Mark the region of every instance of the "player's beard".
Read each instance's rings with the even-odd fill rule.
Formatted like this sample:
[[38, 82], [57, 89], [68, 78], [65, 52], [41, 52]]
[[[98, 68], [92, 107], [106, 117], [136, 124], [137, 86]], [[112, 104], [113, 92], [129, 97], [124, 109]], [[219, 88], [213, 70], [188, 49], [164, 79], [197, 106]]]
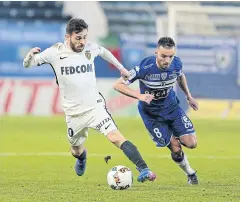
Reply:
[[164, 64], [160, 67], [163, 69], [167, 69], [169, 66], [169, 64]]
[[162, 63], [157, 60], [156, 63], [158, 64], [158, 68], [163, 69], [167, 69], [169, 66], [169, 64], [160, 64]]
[[77, 48], [75, 44], [71, 42], [73, 41], [70, 40], [69, 45], [71, 49], [75, 52], [82, 52], [85, 46], [83, 44], [81, 48]]

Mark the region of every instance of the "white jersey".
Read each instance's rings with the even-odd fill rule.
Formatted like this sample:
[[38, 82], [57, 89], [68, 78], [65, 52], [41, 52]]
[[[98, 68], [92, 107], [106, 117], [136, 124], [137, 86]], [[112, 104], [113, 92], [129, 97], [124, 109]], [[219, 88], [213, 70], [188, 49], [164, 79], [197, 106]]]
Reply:
[[40, 53], [35, 55], [29, 65], [23, 65], [26, 67], [47, 63], [51, 65], [53, 69], [56, 76], [56, 80], [59, 87], [60, 95], [63, 108], [66, 115], [75, 115], [89, 110], [95, 108], [97, 101], [99, 98], [99, 92], [97, 88], [96, 81], [95, 68], [94, 61], [95, 57], [99, 55], [117, 66], [122, 66], [117, 60], [109, 51], [102, 47], [92, 42], [88, 42], [82, 52], [74, 52], [70, 49], [63, 43], [58, 43]]

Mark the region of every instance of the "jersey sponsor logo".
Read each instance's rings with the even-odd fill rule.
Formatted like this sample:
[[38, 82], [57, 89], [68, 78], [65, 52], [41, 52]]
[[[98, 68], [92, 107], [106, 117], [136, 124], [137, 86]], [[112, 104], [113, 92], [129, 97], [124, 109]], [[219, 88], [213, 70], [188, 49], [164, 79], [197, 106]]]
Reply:
[[170, 88], [163, 88], [165, 89], [152, 90], [148, 91], [147, 89], [145, 92], [145, 94], [150, 94], [154, 96], [154, 100], [160, 100], [158, 99], [166, 98], [168, 95], [170, 91]]
[[82, 73], [93, 72], [92, 64], [86, 64], [88, 65], [75, 66], [77, 67], [71, 66], [61, 67], [61, 75], [67, 75], [78, 74]]
[[85, 51], [85, 55], [88, 60], [92, 59], [91, 58], [91, 54], [89, 50], [87, 51]]
[[60, 56], [60, 60], [61, 59], [69, 58], [67, 56]]
[[167, 78], [167, 74], [168, 73], [165, 72], [161, 73], [161, 77], [163, 81], [164, 80]]
[[102, 99], [98, 99], [97, 102], [98, 103], [102, 102]]
[[169, 77], [171, 79], [177, 78], [177, 75], [175, 74], [170, 74]]
[[[106, 123], [112, 120], [111, 119], [109, 116], [108, 118], [107, 118], [102, 121], [96, 126], [96, 130], [100, 130], [101, 127]], [[109, 127], [109, 126], [108, 125], [108, 127]]]
[[149, 74], [151, 75], [146, 75], [145, 78], [147, 80], [160, 80], [161, 76], [160, 74]]
[[144, 66], [144, 69], [146, 69], [154, 65], [152, 64], [154, 63]]

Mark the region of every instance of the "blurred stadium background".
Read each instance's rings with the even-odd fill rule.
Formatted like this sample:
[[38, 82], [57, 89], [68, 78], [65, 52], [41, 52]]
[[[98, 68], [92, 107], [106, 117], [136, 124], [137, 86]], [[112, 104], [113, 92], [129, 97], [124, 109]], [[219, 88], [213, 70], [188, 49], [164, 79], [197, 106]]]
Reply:
[[[53, 201], [99, 201], [103, 202], [114, 201], [156, 201], [215, 202], [240, 201], [240, 102], [240, 2], [225, 1], [185, 2], [137, 1], [109, 1], [93, 2], [63, 1], [59, 2], [49, 1], [0, 1], [0, 168], [0, 202]], [[158, 37], [170, 35], [175, 38], [177, 46], [177, 54], [183, 60], [183, 69], [187, 76], [189, 87], [194, 97], [199, 100], [200, 111], [194, 112], [188, 108], [183, 94], [177, 87], [176, 90], [182, 106], [187, 112], [195, 125], [199, 144], [196, 150], [185, 150], [194, 169], [197, 169], [200, 182], [199, 187], [187, 187], [186, 178], [180, 170], [171, 160], [168, 149], [157, 149], [148, 135], [137, 112], [137, 101], [115, 92], [112, 88], [112, 84], [119, 76], [119, 72], [112, 66], [100, 58], [96, 58], [96, 71], [99, 90], [105, 95], [109, 109], [115, 117], [119, 128], [128, 139], [134, 142], [158, 177], [157, 182], [140, 184], [135, 181], [133, 187], [125, 192], [114, 192], [106, 185], [106, 174], [112, 166], [122, 164], [131, 168], [135, 179], [138, 173], [130, 162], [118, 149], [92, 130], [86, 145], [88, 149], [88, 168], [85, 176], [78, 178], [74, 172], [74, 160], [71, 156], [65, 130], [64, 117], [52, 68], [48, 65], [24, 70], [22, 63], [25, 54], [31, 48], [37, 46], [43, 50], [53, 44], [64, 40], [65, 26], [68, 20], [74, 17], [83, 18], [89, 25], [89, 39], [107, 48], [129, 69], [137, 65], [142, 58], [153, 54]], [[106, 165], [103, 159], [107, 155], [112, 155], [112, 160]], [[138, 89], [138, 82], [132, 87]]]
[[[0, 8], [0, 91], [0, 115], [32, 115], [49, 116], [63, 113], [59, 101], [57, 86], [54, 81], [54, 74], [48, 65], [25, 70], [22, 66], [23, 57], [31, 47], [39, 46], [43, 50], [54, 43], [63, 41], [65, 32], [65, 24], [72, 17], [84, 18], [89, 25], [89, 39], [107, 48], [129, 69], [135, 66], [145, 56], [153, 54], [158, 37], [169, 35], [175, 38], [177, 45], [177, 55], [183, 59], [183, 68], [188, 78], [189, 86], [194, 97], [199, 99], [201, 107], [198, 113], [190, 112], [192, 117], [226, 117], [239, 118], [239, 98], [240, 44], [239, 40], [240, 30], [240, 3], [229, 1], [217, 2], [213, 1], [203, 2], [196, 1], [192, 2], [128, 1], [77, 2], [31, 1], [0, 1]], [[112, 90], [112, 82], [120, 76], [117, 70], [100, 58], [96, 58], [96, 69], [100, 91], [106, 96], [110, 111], [116, 116], [137, 116], [136, 100], [120, 95]], [[181, 101], [182, 107], [188, 110], [183, 94], [177, 89], [177, 93]]]

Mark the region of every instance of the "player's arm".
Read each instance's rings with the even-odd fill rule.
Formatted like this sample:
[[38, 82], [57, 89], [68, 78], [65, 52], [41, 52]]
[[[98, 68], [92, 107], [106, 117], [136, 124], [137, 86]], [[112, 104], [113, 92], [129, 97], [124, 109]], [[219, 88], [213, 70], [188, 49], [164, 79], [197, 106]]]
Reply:
[[197, 101], [193, 98], [188, 87], [187, 81], [186, 77], [184, 73], [182, 73], [178, 78], [178, 84], [180, 88], [181, 88], [184, 93], [185, 94], [190, 106], [195, 110], [198, 110], [199, 106]]
[[187, 99], [191, 97], [192, 97], [192, 96], [188, 87], [187, 81], [186, 77], [184, 73], [183, 73], [178, 77], [178, 81], [177, 79], [179, 87], [181, 88], [185, 95], [186, 95]]
[[51, 63], [51, 48], [49, 48], [44, 51], [40, 53], [41, 49], [38, 47], [34, 47], [36, 48], [32, 48], [26, 55], [23, 61], [23, 65], [26, 69], [27, 68], [34, 66], [39, 66], [45, 63]]
[[122, 76], [123, 77], [127, 80], [128, 79], [130, 75], [128, 70], [125, 68], [124, 67], [115, 57], [110, 51], [103, 47], [99, 46], [99, 54], [97, 54], [107, 61], [115, 66], [120, 72]]
[[147, 103], [150, 104], [150, 103], [154, 97], [153, 95], [149, 94], [140, 94], [139, 92], [135, 91], [127, 86], [131, 83], [128, 79], [127, 81], [123, 80], [123, 78], [118, 79], [115, 83], [114, 86], [113, 86], [115, 90], [129, 97], [131, 97]]

